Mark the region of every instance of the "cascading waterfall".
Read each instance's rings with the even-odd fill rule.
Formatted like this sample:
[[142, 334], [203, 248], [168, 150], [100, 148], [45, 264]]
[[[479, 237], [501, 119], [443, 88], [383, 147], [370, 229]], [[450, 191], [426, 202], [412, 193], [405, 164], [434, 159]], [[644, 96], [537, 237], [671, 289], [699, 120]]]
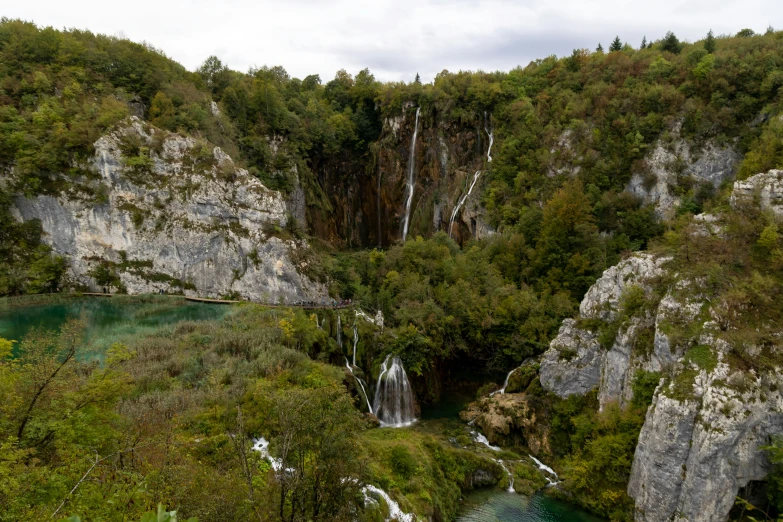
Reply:
[[513, 369], [508, 373], [506, 377], [503, 385], [500, 389], [490, 393], [489, 396], [491, 397], [497, 393], [504, 395], [511, 375], [517, 370], [520, 368], [518, 367]]
[[513, 373], [521, 368], [532, 359], [529, 357], [523, 361], [521, 365], [511, 370], [507, 375], [504, 382], [503, 387], [498, 390], [492, 392], [488, 395], [491, 397], [498, 393], [504, 395], [509, 382], [510, 377]]
[[457, 204], [453, 210], [450, 218], [449, 227], [449, 237], [453, 236], [452, 235], [452, 227], [456, 216], [463, 205], [472, 192], [475, 185], [481, 174], [481, 170], [475, 172], [472, 182], [467, 192], [459, 199]]
[[475, 442], [482, 444], [494, 451], [501, 451], [501, 447], [491, 445], [487, 438], [482, 433], [475, 431], [471, 431], [471, 435], [473, 436]]
[[[540, 470], [545, 472], [544, 477], [548, 483], [547, 487], [555, 486], [560, 482], [557, 473], [550, 467], [544, 464], [540, 461], [531, 455], [529, 456], [535, 463]], [[554, 476], [554, 482], [547, 474]]]
[[505, 465], [503, 461], [504, 460], [498, 460], [492, 459], [501, 466], [506, 472], [509, 478], [509, 486], [507, 490], [507, 491], [511, 493], [515, 493], [514, 484], [514, 476], [511, 472]]
[[374, 498], [370, 496], [371, 492], [383, 498], [387, 505], [388, 509], [388, 517], [384, 520], [387, 522], [393, 521], [402, 522], [414, 522], [414, 515], [403, 512], [398, 503], [393, 500], [384, 490], [372, 485], [367, 485], [362, 489], [365, 499], [365, 505], [369, 502], [376, 502]]
[[358, 331], [356, 323], [356, 319], [354, 322], [353, 329], [353, 356], [352, 363], [355, 367], [356, 365], [356, 355], [358, 340]]
[[[364, 496], [364, 505], [378, 501], [371, 494], [376, 495], [384, 500], [388, 509], [388, 515], [384, 522], [414, 522], [414, 515], [406, 513], [400, 508], [399, 504], [392, 499], [388, 493], [381, 489], [371, 484], [362, 486], [362, 492]], [[283, 469], [282, 459], [272, 457], [269, 453], [268, 449], [270, 442], [263, 437], [254, 439], [253, 451], [258, 451], [264, 459], [270, 463], [274, 471], [279, 474]], [[350, 481], [358, 484], [357, 478], [342, 478], [341, 481]], [[291, 468], [286, 468], [285, 473], [292, 473], [296, 471]]]
[[353, 369], [346, 357], [346, 366], [351, 374], [355, 379], [359, 386], [366, 401], [369, 413], [373, 413], [373, 409], [370, 404], [368, 396], [366, 390], [366, 383], [360, 378], [354, 374]]
[[492, 146], [494, 141], [493, 133], [488, 129], [487, 120], [487, 114], [485, 110], [484, 114], [485, 122], [485, 131], [489, 138], [489, 144], [487, 152], [487, 159], [488, 163], [492, 162], [491, 151]]
[[413, 392], [401, 361], [397, 356], [388, 355], [382, 364], [376, 388], [373, 404], [373, 412], [380, 421], [382, 426], [395, 427], [407, 426], [416, 421]]
[[415, 149], [418, 129], [418, 124], [420, 111], [420, 107], [417, 107], [415, 121], [415, 127], [411, 143], [409, 155], [409, 169], [406, 190], [405, 213], [403, 228], [402, 240], [405, 241], [407, 236], [409, 226], [410, 212], [412, 204], [414, 188]]

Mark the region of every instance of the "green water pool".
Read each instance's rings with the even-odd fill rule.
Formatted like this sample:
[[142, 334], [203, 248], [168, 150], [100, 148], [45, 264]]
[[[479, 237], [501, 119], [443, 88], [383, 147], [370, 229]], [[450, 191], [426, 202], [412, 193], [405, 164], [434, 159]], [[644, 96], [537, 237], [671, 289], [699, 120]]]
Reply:
[[177, 297], [157, 296], [111, 297], [54, 297], [50, 302], [44, 301], [34, 304], [22, 306], [4, 305], [0, 310], [0, 337], [21, 342], [32, 328], [57, 329], [70, 318], [82, 318], [87, 322], [86, 341], [88, 348], [83, 355], [88, 358], [100, 357], [105, 350], [116, 342], [125, 342], [135, 337], [153, 332], [163, 326], [188, 320], [193, 321], [219, 319], [231, 310], [231, 306], [191, 302]]
[[456, 522], [600, 522], [601, 519], [582, 511], [571, 505], [558, 501], [540, 493], [528, 497], [518, 494], [495, 490], [482, 490], [469, 495], [463, 508]]

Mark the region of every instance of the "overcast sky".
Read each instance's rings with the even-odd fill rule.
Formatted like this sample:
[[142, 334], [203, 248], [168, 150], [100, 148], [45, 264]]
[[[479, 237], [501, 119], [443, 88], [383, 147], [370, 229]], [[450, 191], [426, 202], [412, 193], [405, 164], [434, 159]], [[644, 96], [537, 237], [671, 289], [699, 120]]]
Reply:
[[552, 54], [563, 56], [575, 48], [595, 48], [599, 41], [606, 48], [615, 35], [637, 48], [643, 36], [658, 40], [670, 29], [680, 38], [693, 41], [702, 38], [711, 27], [716, 35], [733, 33], [747, 27], [761, 33], [769, 26], [783, 28], [782, 0], [592, 0], [487, 0], [398, 0], [394, 1], [348, 0], [294, 0], [280, 1], [258, 0], [140, 0], [121, 2], [82, 0], [8, 0], [0, 10], [2, 16], [27, 20], [42, 26], [83, 29], [149, 43], [192, 70], [213, 53], [234, 70], [247, 71], [250, 66], [283, 65], [291, 75], [300, 78], [317, 72], [325, 82], [341, 67], [353, 74], [368, 66], [380, 81], [411, 81], [417, 72], [428, 82], [441, 70], [506, 70]]

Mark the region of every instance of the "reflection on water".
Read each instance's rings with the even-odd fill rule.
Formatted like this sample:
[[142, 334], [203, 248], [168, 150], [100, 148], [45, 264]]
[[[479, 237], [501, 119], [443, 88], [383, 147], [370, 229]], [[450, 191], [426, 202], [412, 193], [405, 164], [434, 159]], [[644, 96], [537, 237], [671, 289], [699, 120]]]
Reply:
[[83, 358], [99, 358], [113, 343], [127, 341], [131, 338], [149, 333], [162, 326], [186, 320], [207, 320], [222, 318], [232, 307], [222, 305], [213, 305], [186, 301], [182, 298], [154, 296], [101, 298], [93, 297], [54, 298], [50, 303], [6, 308], [0, 311], [0, 337], [20, 341], [33, 328], [57, 329], [68, 319], [82, 317], [87, 323], [86, 339], [89, 353], [83, 354]]
[[550, 498], [542, 494], [536, 494], [531, 497], [495, 490], [486, 490], [470, 494], [464, 507], [456, 522], [600, 522], [601, 519], [581, 511], [570, 505]]

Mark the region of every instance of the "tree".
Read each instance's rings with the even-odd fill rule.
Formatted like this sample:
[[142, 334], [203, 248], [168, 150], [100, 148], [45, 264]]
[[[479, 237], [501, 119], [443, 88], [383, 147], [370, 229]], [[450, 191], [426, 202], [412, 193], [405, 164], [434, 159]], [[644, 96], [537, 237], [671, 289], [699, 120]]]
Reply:
[[621, 51], [623, 47], [623, 45], [621, 41], [617, 35], [616, 38], [611, 42], [609, 50], [610, 52], [614, 52]]
[[643, 39], [640, 46], [640, 50], [646, 49], [647, 45], [646, 35], [642, 37], [644, 38]]
[[277, 392], [271, 399], [269, 410], [277, 453], [281, 462], [271, 482], [277, 497], [274, 520], [308, 520], [313, 521], [352, 520], [356, 510], [362, 508], [356, 504], [361, 487], [359, 482], [363, 469], [356, 437], [364, 422], [347, 394], [336, 385], [314, 389], [287, 389]]
[[417, 71], [416, 76], [414, 82], [415, 83], [420, 85], [421, 83], [420, 76], [418, 72]]
[[711, 29], [707, 35], [706, 40], [705, 38], [704, 48], [708, 53], [713, 54], [716, 49], [716, 44], [715, 39], [713, 35], [713, 31]]
[[749, 38], [755, 35], [755, 33], [752, 29], [748, 28], [746, 28], [739, 31], [736, 36], [742, 38]]
[[228, 85], [230, 80], [230, 70], [216, 56], [212, 55], [195, 71], [200, 75], [214, 96], [219, 97]]
[[670, 31], [668, 31], [665, 36], [661, 43], [661, 50], [666, 51], [675, 54], [679, 54], [681, 50], [681, 45], [678, 39], [674, 33]]
[[596, 49], [596, 52], [601, 53], [605, 52], [604, 51], [602, 46], [600, 42], [599, 43]]

